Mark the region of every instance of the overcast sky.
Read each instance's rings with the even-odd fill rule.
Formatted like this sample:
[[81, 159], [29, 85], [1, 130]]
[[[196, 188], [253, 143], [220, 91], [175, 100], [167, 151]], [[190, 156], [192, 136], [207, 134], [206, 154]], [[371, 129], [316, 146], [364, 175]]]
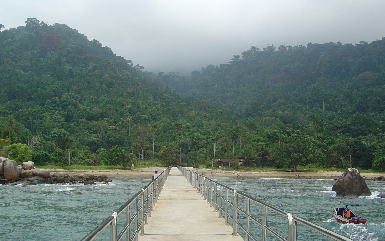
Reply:
[[262, 48], [268, 45], [296, 45], [311, 42], [316, 43], [335, 42], [352, 43], [381, 39], [385, 34], [385, 0], [1, 0], [0, 9], [0, 23], [9, 28], [23, 25], [27, 17], [34, 17], [49, 24], [58, 23], [66, 24], [84, 34], [90, 39], [96, 39], [104, 45], [109, 46], [115, 53], [142, 65], [149, 71], [170, 71], [189, 72], [211, 63], [213, 64], [226, 63], [233, 55], [238, 54], [252, 46]]

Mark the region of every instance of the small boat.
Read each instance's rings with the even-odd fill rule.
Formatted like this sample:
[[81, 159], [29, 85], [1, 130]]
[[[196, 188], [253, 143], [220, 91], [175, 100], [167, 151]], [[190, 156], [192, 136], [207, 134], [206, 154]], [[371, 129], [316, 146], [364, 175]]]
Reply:
[[[356, 224], [366, 224], [366, 219], [363, 218], [355, 215], [348, 207], [348, 205], [346, 205], [346, 207], [339, 208], [335, 208], [335, 212], [334, 216], [337, 222], [339, 222], [345, 224], [351, 224], [349, 223]], [[359, 205], [355, 205], [353, 206], [358, 206]], [[350, 205], [352, 206], [354, 205]]]

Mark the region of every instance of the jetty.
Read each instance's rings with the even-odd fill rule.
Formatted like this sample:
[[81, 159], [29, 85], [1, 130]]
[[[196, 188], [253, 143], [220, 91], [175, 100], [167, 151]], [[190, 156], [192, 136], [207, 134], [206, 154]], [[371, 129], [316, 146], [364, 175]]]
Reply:
[[248, 194], [236, 190], [217, 181], [204, 176], [192, 168], [178, 167], [166, 168], [159, 174], [155, 175], [152, 180], [129, 200], [107, 218], [96, 228], [82, 239], [83, 241], [102, 240], [118, 241], [122, 240], [149, 241], [168, 241], [184, 240], [198, 241], [202, 240], [217, 241], [260, 240], [264, 241], [269, 240], [293, 241], [300, 240], [337, 240], [350, 241], [352, 240], [334, 232], [258, 200]]
[[200, 194], [187, 180], [177, 168], [173, 167], [170, 172], [164, 185], [152, 214], [144, 228], [144, 235], [139, 236], [139, 241], [162, 241], [193, 240], [202, 241], [200, 240], [223, 241], [242, 241], [243, 239], [239, 236], [234, 236], [232, 228], [225, 223], [225, 219], [219, 217], [218, 213], [207, 202]]

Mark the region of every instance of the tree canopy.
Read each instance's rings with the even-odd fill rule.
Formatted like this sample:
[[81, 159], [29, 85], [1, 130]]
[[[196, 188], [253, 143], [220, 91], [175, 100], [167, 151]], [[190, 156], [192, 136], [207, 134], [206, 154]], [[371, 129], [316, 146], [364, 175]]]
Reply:
[[19, 157], [23, 160], [32, 160], [40, 164], [56, 164], [117, 165], [128, 167], [134, 163], [147, 160], [160, 161], [165, 165], [182, 163], [186, 165], [211, 164], [215, 146], [215, 158], [243, 158], [247, 165], [296, 168], [300, 165], [310, 165], [330, 167], [344, 167], [351, 166], [384, 170], [385, 111], [385, 39], [356, 45], [333, 43], [302, 46], [269, 46], [261, 50], [254, 47], [232, 58], [229, 63], [216, 66], [210, 65], [186, 78], [174, 73], [162, 73], [156, 74], [145, 72], [141, 66], [114, 54], [111, 49], [63, 24], [48, 25], [34, 18], [28, 18], [25, 26], [0, 31], [0, 154]]

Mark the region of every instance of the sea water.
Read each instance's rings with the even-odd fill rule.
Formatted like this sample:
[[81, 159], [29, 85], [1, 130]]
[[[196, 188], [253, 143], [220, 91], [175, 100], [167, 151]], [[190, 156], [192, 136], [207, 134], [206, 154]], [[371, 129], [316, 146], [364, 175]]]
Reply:
[[[246, 193], [261, 201], [309, 221], [347, 237], [353, 240], [370, 240], [385, 241], [385, 199], [379, 198], [378, 194], [385, 191], [385, 182], [377, 181], [367, 181], [367, 184], [372, 193], [371, 196], [355, 198], [345, 198], [337, 197], [332, 188], [335, 181], [330, 179], [297, 179], [275, 178], [215, 178], [220, 182], [228, 185], [238, 190]], [[343, 224], [336, 222], [333, 216], [335, 207], [343, 207], [345, 203], [361, 205], [350, 208], [356, 215], [361, 216], [367, 219], [367, 224], [363, 225], [347, 224]], [[271, 211], [269, 214], [273, 216], [268, 218], [268, 224], [275, 226], [279, 229], [285, 229], [283, 233], [287, 232], [287, 220], [283, 220], [280, 225]], [[304, 235], [302, 240], [330, 240], [314, 233], [313, 236]], [[301, 237], [301, 232], [306, 233], [307, 229], [298, 224], [297, 236]], [[258, 216], [257, 209], [254, 214]]]
[[[116, 209], [118, 208], [151, 180], [140, 178], [115, 180], [108, 184], [86, 185], [44, 184], [36, 185], [0, 185], [0, 240], [34, 240], [38, 241], [49, 240], [79, 240], [95, 228]], [[229, 178], [216, 178], [221, 182], [246, 193], [266, 203], [274, 206], [326, 228], [355, 240], [370, 240], [385, 241], [385, 200], [377, 197], [378, 193], [385, 192], [385, 183], [377, 181], [366, 181], [372, 193], [371, 197], [345, 198], [336, 197], [335, 192], [331, 191], [334, 180], [267, 178], [247, 178], [243, 179]], [[336, 222], [333, 218], [333, 208], [343, 206], [343, 203], [353, 203], [361, 205], [352, 208], [353, 212], [367, 219], [367, 225], [341, 224]], [[281, 233], [287, 232], [287, 219], [280, 220], [269, 212], [268, 225], [279, 228]], [[309, 235], [299, 224], [298, 229], [299, 240], [326, 240], [321, 235], [313, 234]], [[251, 211], [257, 216], [259, 211], [252, 207]], [[252, 228], [257, 229], [254, 224], [250, 224]], [[275, 240], [272, 236], [267, 240]]]
[[114, 180], [110, 183], [106, 184], [86, 185], [80, 184], [76, 185], [58, 184], [18, 185], [0, 185], [0, 240], [5, 241], [34, 240], [38, 241], [49, 240], [79, 240], [90, 232], [124, 203], [150, 181], [151, 179], [141, 178], [126, 179]]

